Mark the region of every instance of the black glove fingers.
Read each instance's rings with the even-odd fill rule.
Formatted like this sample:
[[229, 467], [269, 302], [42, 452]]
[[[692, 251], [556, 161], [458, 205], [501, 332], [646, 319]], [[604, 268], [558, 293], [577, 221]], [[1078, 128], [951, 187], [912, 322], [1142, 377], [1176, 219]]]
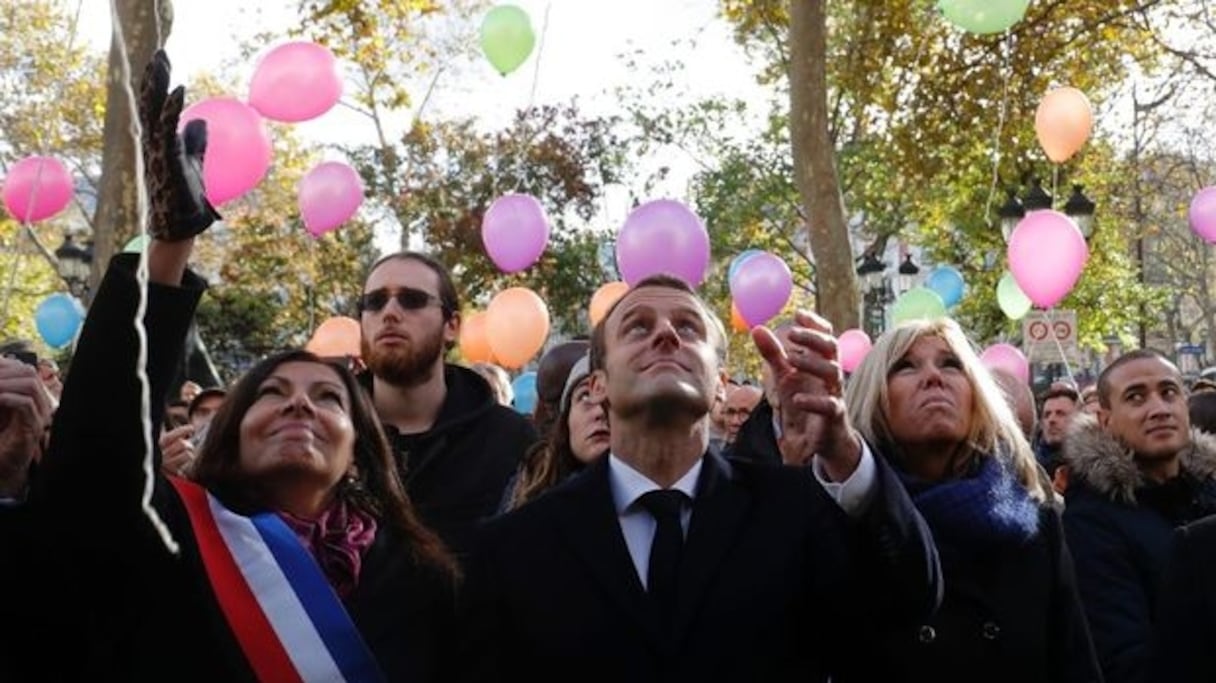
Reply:
[[204, 160], [208, 139], [207, 122], [202, 119], [194, 119], [187, 123], [183, 132], [184, 149], [185, 153], [188, 157], [196, 157], [200, 163]]
[[171, 142], [176, 135], [181, 113], [183, 109], [185, 92], [184, 86], [178, 86], [168, 96], [160, 113], [159, 122], [160, 131], [167, 143]]
[[170, 69], [168, 59], [163, 50], [158, 50], [146, 68], [141, 82], [140, 115], [143, 126], [147, 130], [157, 121], [163, 108], [170, 79]]

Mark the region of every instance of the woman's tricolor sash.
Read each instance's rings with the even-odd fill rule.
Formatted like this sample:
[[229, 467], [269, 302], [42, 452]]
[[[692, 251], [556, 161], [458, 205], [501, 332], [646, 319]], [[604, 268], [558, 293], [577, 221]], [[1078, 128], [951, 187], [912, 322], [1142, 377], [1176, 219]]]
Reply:
[[201, 486], [175, 477], [169, 478], [185, 504], [208, 577], [228, 623], [257, 677], [264, 682], [367, 682], [384, 680], [377, 663], [317, 564], [289, 527], [276, 515], [268, 513], [248, 517], [231, 512]]

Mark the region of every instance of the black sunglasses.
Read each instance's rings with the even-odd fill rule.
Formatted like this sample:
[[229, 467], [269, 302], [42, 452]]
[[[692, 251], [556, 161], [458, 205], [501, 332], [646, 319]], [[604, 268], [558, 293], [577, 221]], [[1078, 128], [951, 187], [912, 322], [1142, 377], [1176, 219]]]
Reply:
[[357, 305], [360, 313], [367, 312], [379, 312], [387, 305], [390, 299], [395, 299], [400, 307], [406, 310], [418, 310], [433, 304], [441, 306], [446, 316], [448, 310], [439, 297], [424, 291], [407, 287], [403, 287], [396, 290], [381, 288], [364, 293], [358, 298]]

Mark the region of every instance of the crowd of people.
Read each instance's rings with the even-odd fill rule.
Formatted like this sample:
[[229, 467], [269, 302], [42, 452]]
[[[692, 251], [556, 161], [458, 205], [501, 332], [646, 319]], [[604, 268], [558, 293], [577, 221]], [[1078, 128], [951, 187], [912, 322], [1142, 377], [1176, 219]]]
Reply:
[[[168, 95], [168, 61], [159, 54], [147, 71], [141, 101], [152, 215], [147, 284], [138, 277], [138, 254], [115, 256], [93, 301], [65, 376], [21, 342], [0, 346], [0, 548], [0, 680], [397, 681], [591, 680], [618, 681], [1201, 681], [1216, 680], [1216, 520], [1216, 390], [1189, 386], [1165, 355], [1134, 350], [1113, 361], [1089, 389], [1057, 383], [1036, 400], [1023, 380], [986, 368], [962, 329], [950, 319], [908, 322], [884, 334], [850, 377], [839, 366], [832, 327], [810, 311], [751, 334], [764, 368], [758, 383], [730, 380], [723, 324], [696, 292], [679, 279], [657, 274], [632, 285], [585, 338], [555, 345], [538, 361], [535, 411], [526, 417], [510, 408], [510, 384], [500, 369], [447, 362], [460, 330], [461, 304], [449, 267], [420, 252], [390, 253], [370, 267], [357, 299], [362, 340], [359, 364], [291, 349], [264, 358], [229, 387], [173, 386], [185, 337], [206, 284], [187, 268], [194, 245], [216, 218], [196, 178], [206, 130], [194, 124], [177, 133], [180, 94]], [[147, 336], [145, 359], [133, 320], [139, 316]], [[45, 657], [49, 641], [67, 656]]]

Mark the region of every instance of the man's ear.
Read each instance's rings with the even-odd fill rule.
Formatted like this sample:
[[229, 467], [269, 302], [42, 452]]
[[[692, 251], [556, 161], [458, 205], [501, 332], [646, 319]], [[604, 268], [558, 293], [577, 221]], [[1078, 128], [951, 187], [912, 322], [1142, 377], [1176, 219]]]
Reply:
[[602, 369], [597, 369], [590, 374], [588, 381], [589, 398], [593, 403], [606, 404], [607, 394], [607, 384], [606, 377]]
[[459, 311], [453, 311], [444, 324], [444, 339], [447, 344], [454, 344], [458, 340], [461, 326], [461, 315]]
[[1096, 415], [1097, 422], [1102, 429], [1106, 429], [1111, 415], [1109, 409], [1100, 406]]
[[714, 394], [716, 401], [725, 402], [727, 397], [727, 387], [729, 383], [729, 375], [725, 369], [719, 370]]

